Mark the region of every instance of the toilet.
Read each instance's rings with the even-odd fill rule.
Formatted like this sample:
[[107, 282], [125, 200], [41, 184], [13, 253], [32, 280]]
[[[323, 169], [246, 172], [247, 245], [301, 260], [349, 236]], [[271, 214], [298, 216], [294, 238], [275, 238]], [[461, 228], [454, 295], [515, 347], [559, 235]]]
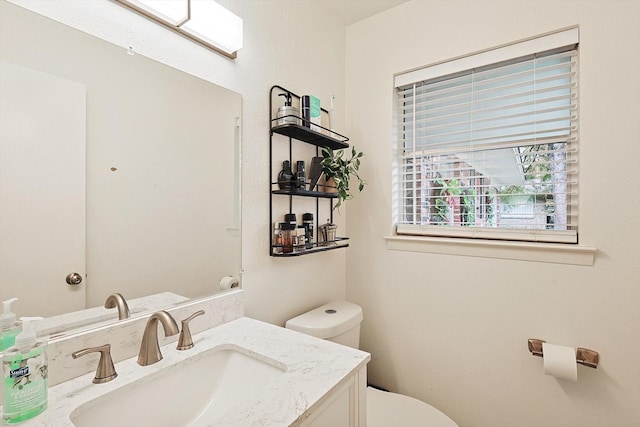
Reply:
[[[384, 391], [368, 386], [367, 391], [367, 427], [458, 427], [456, 423], [440, 411], [424, 402], [404, 395]], [[327, 304], [300, 315], [287, 321], [285, 327], [293, 330], [355, 348], [359, 347], [360, 326], [363, 316], [361, 306], [345, 301], [335, 301]]]

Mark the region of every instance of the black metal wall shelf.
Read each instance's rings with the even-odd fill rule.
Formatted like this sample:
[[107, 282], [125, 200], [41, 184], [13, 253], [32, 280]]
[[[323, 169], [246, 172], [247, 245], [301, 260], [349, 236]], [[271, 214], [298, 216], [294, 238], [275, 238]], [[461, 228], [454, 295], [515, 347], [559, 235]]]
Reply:
[[[273, 204], [273, 196], [289, 197], [289, 213], [292, 213], [293, 199], [297, 197], [316, 198], [316, 208], [315, 217], [316, 221], [314, 236], [319, 240], [319, 200], [324, 199], [329, 201], [329, 220], [333, 223], [333, 199], [337, 198], [337, 193], [296, 189], [279, 189], [276, 183], [272, 183], [273, 166], [273, 139], [275, 133], [289, 138], [289, 159], [291, 163], [293, 140], [316, 146], [316, 156], [320, 156], [320, 149], [325, 146], [335, 150], [349, 148], [348, 142], [349, 138], [334, 131], [314, 124], [322, 131], [313, 130], [306, 126], [291, 123], [283, 124], [278, 124], [278, 118], [273, 118], [273, 109], [274, 91], [278, 90], [284, 93], [288, 93], [299, 102], [300, 96], [281, 86], [275, 85], [270, 88], [269, 97], [270, 157], [269, 161], [270, 203], [270, 225], [274, 225]], [[329, 242], [315, 242], [309, 247], [302, 245], [295, 246], [291, 252], [284, 252], [283, 247], [273, 243], [273, 233], [270, 229], [269, 236], [269, 252], [272, 257], [294, 257], [349, 247], [348, 237], [337, 237], [335, 241]], [[303, 119], [297, 116], [286, 116], [296, 118], [299, 123], [304, 123]], [[322, 113], [328, 114], [327, 109], [321, 108]]]

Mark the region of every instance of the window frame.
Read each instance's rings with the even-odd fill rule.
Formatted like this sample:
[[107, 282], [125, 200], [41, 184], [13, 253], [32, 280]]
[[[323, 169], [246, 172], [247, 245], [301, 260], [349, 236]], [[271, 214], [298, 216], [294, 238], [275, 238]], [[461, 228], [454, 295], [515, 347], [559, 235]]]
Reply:
[[[393, 159], [394, 180], [393, 191], [394, 204], [393, 209], [394, 237], [398, 238], [402, 236], [434, 239], [485, 239], [490, 242], [495, 240], [528, 244], [547, 241], [546, 245], [557, 244], [578, 244], [577, 231], [546, 230], [542, 229], [534, 230], [474, 227], [472, 228], [430, 225], [399, 224], [401, 204], [400, 200], [404, 195], [401, 179], [402, 159], [399, 134], [401, 129], [394, 128], [394, 139], [395, 147]], [[395, 88], [462, 72], [471, 69], [512, 60], [517, 58], [569, 47], [577, 48], [579, 40], [578, 26], [567, 28], [483, 51], [395, 75], [393, 80]], [[398, 104], [394, 103], [394, 112], [398, 113]], [[398, 100], [396, 95], [393, 100]]]

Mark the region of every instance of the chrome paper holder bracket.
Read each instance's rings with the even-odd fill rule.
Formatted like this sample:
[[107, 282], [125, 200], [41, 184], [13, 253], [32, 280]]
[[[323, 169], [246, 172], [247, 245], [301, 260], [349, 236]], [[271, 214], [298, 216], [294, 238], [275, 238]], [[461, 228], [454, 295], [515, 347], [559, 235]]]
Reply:
[[[593, 350], [578, 347], [576, 350], [576, 363], [592, 368], [597, 369], [599, 361], [599, 353]], [[528, 339], [528, 349], [534, 356], [543, 357], [543, 347], [542, 345], [545, 341], [537, 339]]]

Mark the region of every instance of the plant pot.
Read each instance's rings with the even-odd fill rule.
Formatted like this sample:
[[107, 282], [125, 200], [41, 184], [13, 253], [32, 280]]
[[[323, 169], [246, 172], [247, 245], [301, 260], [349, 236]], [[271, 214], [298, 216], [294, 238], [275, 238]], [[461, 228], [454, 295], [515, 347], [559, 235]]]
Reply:
[[328, 193], [338, 193], [338, 190], [335, 181], [333, 177], [329, 177], [331, 178], [325, 178], [323, 182], [323, 185], [319, 185], [320, 191], [322, 191]]

